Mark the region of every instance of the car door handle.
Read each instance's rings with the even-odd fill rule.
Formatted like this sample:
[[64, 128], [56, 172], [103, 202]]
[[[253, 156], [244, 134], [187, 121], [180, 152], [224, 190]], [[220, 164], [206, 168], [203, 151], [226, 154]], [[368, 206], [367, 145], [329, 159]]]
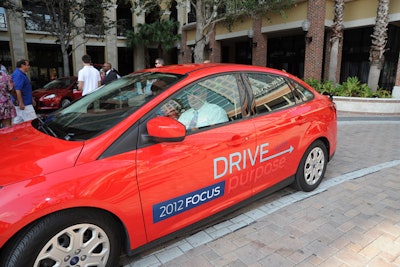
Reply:
[[300, 115], [298, 116], [297, 116], [295, 120], [297, 124], [300, 124], [298, 125], [305, 123], [305, 117], [301, 115]]
[[248, 142], [249, 138], [250, 139], [248, 136], [244, 136], [234, 135], [231, 140], [227, 144], [230, 146], [238, 146], [244, 143]]

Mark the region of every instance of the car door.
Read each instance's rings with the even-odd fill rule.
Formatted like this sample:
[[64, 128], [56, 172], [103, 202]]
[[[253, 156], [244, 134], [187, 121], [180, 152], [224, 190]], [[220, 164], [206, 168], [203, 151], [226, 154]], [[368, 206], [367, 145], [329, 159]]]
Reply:
[[254, 123], [257, 134], [257, 146], [260, 150], [261, 156], [259, 161], [254, 182], [254, 194], [274, 185], [295, 174], [298, 163], [304, 151], [298, 147], [299, 141], [305, 133], [307, 126], [306, 118], [303, 115], [302, 106], [299, 106], [294, 94], [285, 77], [277, 75], [265, 73], [248, 73], [245, 79], [249, 85], [254, 96], [255, 104], [255, 114]]
[[[216, 213], [250, 196], [253, 176], [247, 153], [252, 153], [255, 149], [255, 138], [254, 127], [251, 121], [246, 118], [246, 108], [241, 103], [246, 103], [242, 85], [238, 83], [237, 74], [225, 74], [212, 76], [193, 83], [162, 102], [142, 121], [140, 128], [141, 135], [140, 146], [137, 151], [138, 181], [141, 196], [144, 219], [149, 241], [173, 232]], [[187, 134], [183, 141], [169, 142], [154, 142], [147, 136], [146, 123], [155, 116], [170, 116], [187, 124]], [[199, 108], [199, 123], [193, 129], [189, 129], [189, 123], [185, 122], [183, 118], [188, 116], [193, 109], [190, 103], [189, 97], [203, 97], [206, 93], [205, 101], [209, 106], [207, 111], [208, 119], [200, 119], [201, 113]], [[221, 107], [224, 111], [224, 117], [220, 112]]]

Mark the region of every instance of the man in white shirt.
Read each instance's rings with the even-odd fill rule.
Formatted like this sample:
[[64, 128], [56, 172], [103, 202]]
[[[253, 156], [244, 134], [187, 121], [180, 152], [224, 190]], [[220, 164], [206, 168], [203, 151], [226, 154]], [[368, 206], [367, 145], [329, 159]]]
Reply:
[[181, 115], [178, 120], [187, 127], [185, 128], [190, 130], [198, 128], [216, 124], [226, 122], [229, 120], [226, 113], [224, 109], [219, 106], [215, 104], [208, 103], [206, 100], [207, 94], [206, 90], [198, 89], [190, 90], [187, 95], [188, 101], [191, 108], [183, 113]]
[[83, 55], [82, 58], [83, 63], [84, 67], [78, 72], [78, 90], [82, 91], [82, 96], [89, 94], [96, 90], [100, 87], [101, 83], [101, 81], [100, 72], [92, 66], [91, 61], [91, 57], [88, 55]]

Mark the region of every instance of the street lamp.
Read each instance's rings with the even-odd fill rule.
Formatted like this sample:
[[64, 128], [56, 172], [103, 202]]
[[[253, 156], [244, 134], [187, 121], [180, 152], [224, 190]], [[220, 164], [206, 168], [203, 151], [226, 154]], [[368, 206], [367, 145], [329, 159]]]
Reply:
[[312, 42], [312, 38], [311, 36], [307, 36], [309, 30], [310, 24], [309, 20], [307, 19], [303, 21], [302, 25], [302, 29], [304, 33], [305, 39], [306, 42], [308, 43]]
[[250, 28], [248, 31], [248, 35], [247, 33], [249, 40], [250, 38], [250, 46], [253, 47], [257, 47], [257, 42], [253, 42], [254, 33], [253, 29]]

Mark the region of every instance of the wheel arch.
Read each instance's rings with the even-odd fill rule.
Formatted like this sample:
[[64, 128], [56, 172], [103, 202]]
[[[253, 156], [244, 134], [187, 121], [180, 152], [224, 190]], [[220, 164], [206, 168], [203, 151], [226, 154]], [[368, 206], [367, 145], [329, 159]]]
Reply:
[[129, 233], [126, 227], [122, 221], [118, 216], [111, 212], [107, 210], [95, 207], [81, 206], [83, 207], [75, 207], [58, 210], [51, 213], [49, 213], [37, 218], [29, 223], [25, 225], [14, 234], [3, 246], [0, 251], [0, 256], [5, 249], [5, 248], [11, 245], [13, 241], [19, 238], [25, 234], [34, 226], [47, 217], [52, 216], [63, 213], [70, 213], [76, 211], [81, 211], [83, 212], [88, 211], [92, 211], [96, 213], [101, 217], [102, 216], [108, 215], [113, 218], [117, 226], [117, 231], [121, 238], [121, 246], [124, 253], [126, 253], [130, 251]]
[[327, 150], [328, 156], [328, 162], [329, 162], [331, 158], [330, 154], [331, 156], [331, 146], [328, 138], [326, 137], [320, 137], [316, 139], [310, 143], [310, 145], [316, 141], [319, 140], [323, 142]]

